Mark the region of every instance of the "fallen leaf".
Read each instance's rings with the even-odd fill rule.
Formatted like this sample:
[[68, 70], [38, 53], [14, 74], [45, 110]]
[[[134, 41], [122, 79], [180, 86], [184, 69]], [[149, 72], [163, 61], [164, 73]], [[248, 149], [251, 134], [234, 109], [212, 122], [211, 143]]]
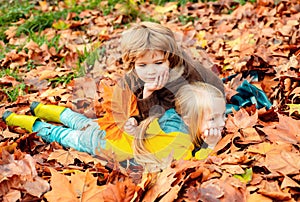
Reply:
[[272, 172], [278, 172], [286, 175], [291, 174], [297, 174], [299, 173], [300, 163], [300, 154], [292, 151], [281, 150], [279, 149], [275, 149], [270, 151], [266, 154], [265, 160], [265, 164], [266, 168]]
[[285, 175], [281, 185], [281, 189], [283, 189], [287, 187], [289, 187], [300, 188], [300, 184], [295, 181], [286, 175]]
[[106, 112], [103, 117], [98, 119], [98, 122], [101, 128], [106, 131], [106, 138], [112, 140], [120, 139], [122, 135], [124, 126], [126, 122], [130, 117], [138, 115], [137, 99], [127, 85], [123, 88], [117, 84], [113, 86], [108, 86], [103, 83], [104, 93], [103, 99], [104, 99], [103, 107]]
[[59, 173], [55, 169], [50, 168], [51, 174], [50, 184], [52, 189], [44, 195], [46, 199], [50, 202], [89, 202], [96, 202], [101, 201], [101, 192], [103, 189], [103, 187], [97, 185], [97, 180], [87, 169], [87, 171], [71, 175], [68, 180], [66, 176]]
[[264, 179], [263, 184], [263, 188], [259, 189], [258, 192], [259, 193], [263, 195], [271, 198], [277, 200], [282, 201], [287, 200], [291, 200], [291, 195], [290, 193], [286, 193], [281, 190], [278, 185], [278, 182], [276, 181], [265, 181]]

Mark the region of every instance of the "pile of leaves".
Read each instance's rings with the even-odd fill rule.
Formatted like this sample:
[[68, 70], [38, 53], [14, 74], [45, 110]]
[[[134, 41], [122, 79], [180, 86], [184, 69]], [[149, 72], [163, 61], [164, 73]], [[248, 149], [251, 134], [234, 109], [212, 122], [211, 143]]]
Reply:
[[[106, 153], [95, 156], [62, 147], [56, 143], [47, 144], [34, 133], [29, 133], [17, 127], [8, 127], [0, 120], [0, 200], [6, 201], [174, 201], [300, 201], [300, 195], [300, 123], [299, 119], [300, 107], [300, 80], [300, 7], [297, 0], [282, 1], [260, 0], [242, 5], [230, 0], [222, 0], [211, 3], [188, 3], [181, 8], [175, 3], [168, 3], [163, 7], [148, 3], [138, 4], [132, 0], [142, 13], [169, 27], [175, 32], [178, 42], [195, 58], [214, 70], [222, 79], [237, 73], [235, 78], [225, 83], [228, 100], [235, 94], [236, 87], [245, 79], [263, 90], [274, 106], [270, 109], [257, 109], [254, 105], [235, 111], [229, 115], [226, 123], [224, 137], [214, 150], [213, 154], [203, 161], [173, 161], [164, 171], [157, 173], [144, 173], [140, 166], [131, 166], [124, 168], [115, 161], [112, 154]], [[102, 116], [105, 112], [102, 106], [103, 100], [103, 88], [99, 81], [112, 85], [124, 74], [119, 45], [119, 37], [123, 30], [127, 28], [129, 19], [121, 4], [117, 4], [111, 14], [105, 15], [99, 10], [84, 10], [78, 14], [70, 12], [66, 19], [53, 23], [52, 27], [40, 32], [50, 40], [59, 35], [58, 47], [49, 46], [45, 43], [39, 44], [26, 35], [16, 36], [16, 28], [23, 23], [22, 19], [6, 30], [7, 42], [0, 42], [4, 49], [14, 45], [20, 48], [10, 50], [0, 62], [2, 69], [17, 71], [21, 79], [6, 75], [0, 78], [1, 91], [0, 114], [8, 109], [19, 114], [30, 114], [29, 106], [32, 101], [62, 105], [93, 118]], [[17, 101], [12, 101], [5, 91], [22, 83], [26, 88], [19, 89]], [[44, 2], [39, 2], [35, 8], [50, 12], [58, 8]], [[85, 76], [78, 77], [78, 67], [84, 68]], [[90, 54], [83, 63], [77, 64], [86, 53]], [[58, 82], [61, 77], [71, 82]], [[60, 7], [67, 6], [61, 2]]]

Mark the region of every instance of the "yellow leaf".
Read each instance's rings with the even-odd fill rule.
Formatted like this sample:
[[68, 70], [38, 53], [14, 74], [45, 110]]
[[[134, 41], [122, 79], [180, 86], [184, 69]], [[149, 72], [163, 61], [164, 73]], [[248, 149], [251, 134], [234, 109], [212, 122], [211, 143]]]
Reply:
[[271, 150], [272, 148], [273, 150], [273, 146], [271, 144], [267, 142], [263, 142], [263, 143], [252, 145], [249, 146], [247, 150], [249, 152], [261, 154], [265, 154]]
[[174, 10], [177, 9], [177, 2], [174, 2], [167, 4], [164, 6], [156, 6], [155, 9], [156, 12], [163, 14]]
[[57, 29], [58, 30], [65, 30], [69, 28], [70, 26], [71, 25], [61, 20], [60, 20], [58, 21], [54, 23], [53, 22], [53, 26], [52, 24], [53, 28]]
[[293, 114], [296, 110], [300, 115], [300, 104], [287, 104], [288, 107], [289, 105], [289, 109], [288, 112], [289, 110], [289, 115]]
[[75, 7], [76, 3], [76, 0], [64, 0], [64, 2], [67, 6], [67, 7], [71, 8]]

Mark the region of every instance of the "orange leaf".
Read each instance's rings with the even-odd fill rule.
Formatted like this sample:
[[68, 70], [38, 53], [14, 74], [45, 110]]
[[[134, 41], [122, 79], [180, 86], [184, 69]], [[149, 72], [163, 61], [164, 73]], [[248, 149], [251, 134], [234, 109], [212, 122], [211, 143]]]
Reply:
[[85, 172], [72, 175], [69, 179], [64, 175], [59, 173], [55, 169], [50, 168], [51, 174], [51, 184], [52, 190], [45, 194], [45, 198], [50, 202], [54, 201], [57, 202], [76, 202], [83, 201], [81, 202], [87, 201], [91, 202], [102, 201], [100, 197], [101, 192], [103, 189], [103, 187], [97, 186], [97, 178], [93, 177], [93, 176], [88, 170]]
[[113, 86], [109, 86], [102, 83], [104, 91], [104, 97], [103, 95], [104, 100], [103, 107], [106, 113], [103, 117], [98, 119], [98, 122], [101, 128], [106, 131], [106, 136], [108, 139], [115, 140], [121, 138], [123, 132], [123, 128], [126, 122], [130, 117], [138, 115], [137, 103], [137, 99], [131, 91], [127, 85], [123, 88], [117, 84]]

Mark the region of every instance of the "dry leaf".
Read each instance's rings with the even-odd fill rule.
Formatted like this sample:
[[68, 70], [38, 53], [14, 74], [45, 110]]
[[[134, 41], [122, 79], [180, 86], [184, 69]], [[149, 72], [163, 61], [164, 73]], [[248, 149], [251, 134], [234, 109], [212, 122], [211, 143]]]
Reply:
[[137, 99], [127, 85], [123, 88], [117, 84], [113, 86], [110, 86], [103, 84], [104, 92], [104, 97], [103, 95], [104, 100], [103, 107], [105, 109], [106, 113], [104, 117], [97, 119], [101, 129], [106, 131], [106, 138], [113, 140], [119, 139], [122, 135], [124, 126], [126, 122], [130, 117], [138, 115], [137, 103]]

